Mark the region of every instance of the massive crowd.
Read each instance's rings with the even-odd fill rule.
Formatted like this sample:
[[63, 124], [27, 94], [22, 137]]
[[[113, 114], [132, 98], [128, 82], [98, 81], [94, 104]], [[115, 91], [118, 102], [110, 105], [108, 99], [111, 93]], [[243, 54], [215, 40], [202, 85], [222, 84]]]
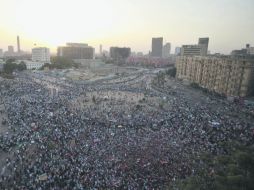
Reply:
[[[214, 154], [221, 154], [225, 153], [221, 143], [232, 140], [238, 140], [245, 144], [253, 144], [253, 124], [251, 120], [240, 116], [241, 110], [235, 105], [226, 104], [217, 106], [217, 109], [210, 109], [211, 103], [204, 104], [197, 102], [193, 103], [187, 100], [184, 95], [180, 93], [173, 98], [164, 94], [152, 90], [141, 88], [135, 88], [127, 83], [104, 85], [95, 82], [90, 85], [76, 83], [69, 81], [51, 82], [60, 89], [57, 95], [52, 96], [45, 83], [49, 82], [46, 75], [21, 75], [12, 81], [7, 80], [1, 81], [1, 99], [8, 117], [6, 125], [9, 129], [8, 133], [0, 135], [0, 155], [7, 155], [4, 163], [0, 163], [0, 189], [157, 189], [165, 187], [173, 181], [187, 176], [194, 175], [196, 170], [194, 160], [203, 152], [210, 152]], [[118, 100], [113, 97], [105, 98], [103, 94], [118, 93], [125, 92], [138, 95], [133, 95], [132, 99], [139, 99], [144, 92], [147, 98], [154, 97], [161, 99], [167, 106], [161, 108], [154, 103], [150, 105], [140, 101], [135, 103], [127, 101], [128, 97]], [[92, 91], [95, 95], [94, 102], [89, 95]], [[232, 117], [230, 113], [236, 113], [240, 117]], [[36, 76], [41, 79], [35, 80]], [[78, 97], [84, 96], [83, 100]]]

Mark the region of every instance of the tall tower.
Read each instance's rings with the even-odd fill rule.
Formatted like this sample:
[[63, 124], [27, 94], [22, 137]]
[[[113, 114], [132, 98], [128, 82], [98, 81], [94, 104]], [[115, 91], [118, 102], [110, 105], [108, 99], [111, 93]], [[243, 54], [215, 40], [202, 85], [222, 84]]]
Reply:
[[102, 45], [100, 45], [100, 55], [102, 55]]
[[17, 52], [20, 53], [20, 40], [18, 35], [17, 38]]
[[166, 43], [163, 47], [162, 57], [165, 58], [169, 58], [170, 57], [171, 45], [170, 43]]
[[154, 57], [162, 57], [163, 42], [163, 38], [161, 37], [159, 38], [152, 38], [152, 49], [151, 56]]
[[202, 47], [202, 51], [201, 54], [202, 56], [206, 56], [208, 52], [209, 38], [208, 37], [206, 38], [199, 38], [199, 42], [198, 45]]

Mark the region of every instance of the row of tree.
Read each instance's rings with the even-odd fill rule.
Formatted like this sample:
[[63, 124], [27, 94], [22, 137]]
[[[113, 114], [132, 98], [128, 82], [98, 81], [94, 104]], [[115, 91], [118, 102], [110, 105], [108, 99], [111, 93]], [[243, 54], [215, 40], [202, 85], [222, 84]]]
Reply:
[[3, 73], [7, 74], [11, 74], [15, 71], [17, 70], [18, 71], [22, 71], [27, 69], [26, 65], [22, 60], [19, 64], [15, 63], [15, 59], [8, 59], [4, 65], [3, 66]]
[[197, 160], [197, 163], [202, 163], [202, 167], [197, 167], [196, 175], [190, 177], [182, 181], [180, 181], [176, 188], [172, 189], [191, 190], [254, 190], [254, 146], [244, 146], [237, 142], [229, 142], [224, 144], [225, 148], [228, 153], [223, 155], [219, 155], [205, 154], [201, 155], [201, 160]]
[[71, 68], [75, 67], [73, 68], [78, 68], [80, 65], [77, 63], [76, 63], [71, 59], [64, 57], [54, 56], [56, 57], [51, 57], [51, 64], [47, 63], [41, 68], [44, 69], [46, 67], [50, 69], [66, 69]]

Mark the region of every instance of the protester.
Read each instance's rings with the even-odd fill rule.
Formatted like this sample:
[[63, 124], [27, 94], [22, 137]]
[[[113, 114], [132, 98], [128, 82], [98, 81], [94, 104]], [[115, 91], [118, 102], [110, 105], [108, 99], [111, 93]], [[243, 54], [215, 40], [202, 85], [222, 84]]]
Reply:
[[[173, 88], [165, 92], [159, 92], [143, 84], [146, 79], [141, 72], [140, 77], [130, 77], [130, 79], [115, 83], [102, 80], [84, 84], [67, 80], [63, 81], [45, 73], [34, 73], [28, 75], [22, 74], [12, 81], [8, 80], [2, 81], [1, 97], [8, 117], [6, 125], [10, 128], [9, 132], [0, 136], [0, 158], [4, 153], [8, 156], [0, 171], [0, 189], [160, 189], [175, 180], [189, 176], [195, 173], [193, 160], [202, 152], [209, 152], [215, 154], [224, 154], [225, 151], [221, 143], [232, 140], [237, 140], [245, 144], [253, 143], [253, 124], [250, 119], [232, 116], [240, 113], [238, 106], [225, 103], [215, 100], [218, 106], [213, 110], [214, 102], [203, 103], [199, 102], [194, 103], [180, 90], [175, 90], [176, 96], [172, 97]], [[155, 102], [159, 99], [167, 105], [163, 109]], [[56, 94], [52, 94], [52, 88], [57, 89]]]

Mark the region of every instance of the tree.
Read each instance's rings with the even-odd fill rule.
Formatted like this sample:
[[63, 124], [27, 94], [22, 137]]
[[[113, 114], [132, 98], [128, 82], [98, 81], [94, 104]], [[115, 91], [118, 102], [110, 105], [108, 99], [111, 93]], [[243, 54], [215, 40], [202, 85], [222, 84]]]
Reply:
[[27, 67], [24, 61], [21, 61], [20, 64], [17, 65], [17, 69], [20, 71], [26, 70], [27, 68]]
[[168, 70], [167, 71], [166, 73], [172, 77], [174, 77], [175, 79], [176, 73], [176, 67], [174, 67]]
[[4, 73], [11, 74], [12, 74], [15, 69], [17, 69], [17, 64], [10, 60], [8, 60], [7, 59], [6, 64], [3, 65], [3, 69]]
[[[198, 169], [196, 177], [191, 177], [185, 180], [181, 181], [178, 185], [179, 188], [185, 190], [197, 189], [218, 190], [250, 190], [254, 189], [254, 152], [253, 147], [247, 147], [237, 144], [233, 144], [230, 141], [231, 145], [225, 145], [229, 147], [225, 147], [229, 153], [228, 155], [222, 155], [214, 156], [210, 154], [209, 156], [205, 155], [201, 156], [203, 163], [205, 163], [206, 167], [202, 169]], [[210, 175], [211, 167], [214, 171]]]

